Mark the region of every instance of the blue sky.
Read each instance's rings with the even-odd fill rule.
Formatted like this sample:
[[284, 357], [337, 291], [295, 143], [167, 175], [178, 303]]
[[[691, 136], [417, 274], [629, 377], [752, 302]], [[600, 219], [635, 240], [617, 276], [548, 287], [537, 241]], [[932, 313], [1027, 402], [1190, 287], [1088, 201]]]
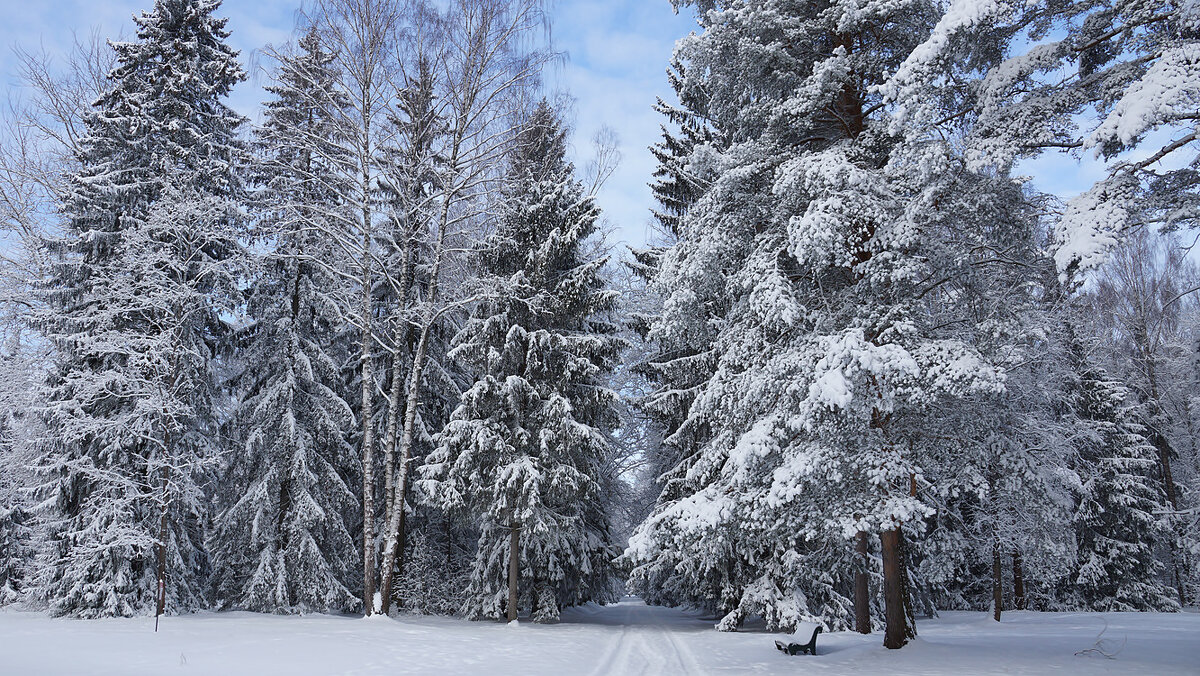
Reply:
[[[574, 153], [580, 168], [590, 159], [592, 135], [605, 124], [618, 133], [623, 161], [598, 198], [613, 231], [612, 243], [643, 244], [649, 233], [649, 211], [654, 203], [647, 185], [655, 164], [647, 148], [659, 139], [660, 117], [650, 109], [657, 96], [674, 99], [664, 75], [675, 40], [697, 27], [689, 10], [676, 15], [669, 0], [555, 0], [551, 12], [553, 46], [567, 57], [546, 74], [548, 88], [569, 91], [574, 97]], [[60, 55], [70, 48], [74, 34], [85, 36], [94, 29], [109, 37], [132, 35], [131, 15], [152, 5], [153, 0], [0, 0], [0, 72], [10, 93], [17, 84], [12, 44]], [[225, 0], [221, 13], [229, 18], [232, 45], [239, 50], [251, 78], [236, 90], [232, 102], [236, 109], [254, 118], [263, 96], [261, 87], [265, 80], [255, 53], [267, 44], [282, 44], [291, 37], [300, 0]], [[1040, 188], [1067, 198], [1079, 193], [1103, 175], [1103, 165], [1089, 158], [1081, 163], [1066, 154], [1050, 153], [1017, 167], [1019, 173], [1032, 175]]]
[[[619, 136], [623, 162], [598, 197], [613, 232], [612, 242], [643, 243], [653, 202], [648, 185], [654, 162], [647, 148], [658, 139], [660, 118], [650, 108], [657, 96], [671, 97], [664, 73], [675, 41], [697, 25], [689, 15], [675, 15], [669, 0], [556, 0], [551, 11], [553, 46], [567, 58], [545, 75], [548, 88], [569, 90], [576, 100], [574, 146], [576, 163], [582, 167], [591, 157], [591, 139], [600, 126], [609, 125]], [[17, 86], [16, 65], [11, 48], [14, 44], [59, 55], [69, 50], [75, 33], [83, 37], [96, 28], [104, 37], [131, 36], [133, 27], [130, 16], [153, 5], [153, 0], [0, 0], [0, 72], [9, 93]], [[228, 17], [232, 45], [241, 51], [241, 58], [252, 78], [235, 90], [232, 105], [254, 119], [265, 82], [254, 53], [266, 44], [282, 44], [291, 37], [300, 0], [225, 0], [220, 14]]]

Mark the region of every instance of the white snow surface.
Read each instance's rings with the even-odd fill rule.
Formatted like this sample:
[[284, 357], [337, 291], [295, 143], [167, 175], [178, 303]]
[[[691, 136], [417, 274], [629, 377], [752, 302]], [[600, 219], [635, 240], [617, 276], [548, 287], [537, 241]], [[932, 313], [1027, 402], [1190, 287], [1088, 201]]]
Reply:
[[[510, 626], [500, 623], [411, 616], [375, 621], [333, 616], [277, 616], [236, 612], [164, 617], [156, 635], [153, 618], [90, 620], [54, 619], [40, 613], [0, 610], [0, 674], [44, 675], [289, 674], [518, 674], [522, 676], [582, 674], [851, 674], [886, 673], [891, 676], [953, 674], [1200, 674], [1200, 613], [1007, 613], [998, 625], [984, 612], [947, 612], [935, 619], [918, 621], [919, 639], [897, 652], [882, 648], [882, 634], [824, 633], [818, 637], [816, 656], [788, 656], [774, 650], [774, 640], [790, 637], [753, 630], [723, 634], [713, 630], [714, 619], [681, 610], [647, 606], [629, 597], [617, 605], [566, 609], [559, 624]], [[1079, 652], [1094, 648], [1103, 630], [1101, 646], [1114, 657]]]

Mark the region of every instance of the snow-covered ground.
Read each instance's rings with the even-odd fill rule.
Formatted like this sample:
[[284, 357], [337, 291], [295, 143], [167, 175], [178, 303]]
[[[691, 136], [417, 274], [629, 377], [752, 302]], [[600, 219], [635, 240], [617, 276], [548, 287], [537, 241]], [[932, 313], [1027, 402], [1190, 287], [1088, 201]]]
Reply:
[[[423, 617], [361, 619], [325, 616], [287, 617], [241, 613], [208, 613], [163, 619], [158, 635], [153, 632], [153, 618], [80, 621], [14, 611], [0, 611], [0, 674], [29, 676], [48, 674], [92, 675], [187, 674], [438, 674], [516, 674], [522, 676], [573, 674], [735, 674], [747, 673], [810, 674], [1200, 674], [1200, 614], [1007, 613], [999, 626], [985, 613], [946, 612], [939, 619], [919, 621], [920, 640], [898, 652], [881, 648], [881, 635], [821, 634], [817, 656], [786, 656], [773, 649], [774, 635], [759, 632], [717, 633], [711, 620], [677, 610], [646, 606], [633, 598], [616, 605], [569, 610], [560, 624], [512, 626]], [[1103, 629], [1103, 644], [1112, 660], [1090, 651]]]

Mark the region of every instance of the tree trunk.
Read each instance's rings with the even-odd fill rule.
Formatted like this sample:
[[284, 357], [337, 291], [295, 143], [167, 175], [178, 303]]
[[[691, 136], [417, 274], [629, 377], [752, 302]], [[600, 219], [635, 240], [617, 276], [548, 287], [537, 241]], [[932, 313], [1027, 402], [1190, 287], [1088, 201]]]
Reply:
[[[364, 250], [363, 271], [362, 310], [361, 401], [363, 487], [363, 514], [364, 526], [363, 539], [364, 577], [363, 598], [365, 615], [370, 616], [375, 612], [376, 571], [375, 542], [374, 466], [373, 459], [374, 436], [373, 413], [373, 371], [371, 367], [371, 340], [370, 335], [371, 297], [371, 275], [369, 270], [368, 251]], [[364, 236], [364, 247], [369, 247], [369, 227]], [[368, 211], [364, 208], [364, 218], [370, 217]]]
[[[400, 497], [407, 493], [409, 462], [415, 435], [416, 414], [419, 402], [420, 384], [424, 368], [429, 334], [432, 328], [433, 317], [429, 316], [423, 329], [409, 378], [403, 433], [400, 442], [400, 457], [395, 489], [397, 496], [387, 523], [384, 553], [383, 578], [382, 584], [385, 589], [391, 590], [398, 558], [402, 558], [403, 551], [398, 548], [404, 521], [404, 500]], [[390, 609], [391, 593], [383, 594], [382, 609], [386, 614]], [[434, 276], [438, 272], [435, 265]]]
[[508, 589], [507, 622], [517, 621], [518, 591], [519, 542], [520, 525], [510, 520], [510, 545], [508, 568]]
[[901, 567], [901, 596], [905, 613], [905, 635], [908, 640], [916, 637], [915, 612], [913, 598], [911, 591], [911, 567], [908, 562], [908, 546], [902, 530], [898, 535]]
[[416, 245], [413, 236], [405, 238], [405, 246], [395, 310], [392, 317], [395, 340], [392, 352], [392, 377], [388, 399], [388, 413], [385, 444], [385, 514], [392, 514], [395, 492], [395, 455], [399, 433], [400, 406], [403, 395], [403, 379], [400, 374], [404, 363], [403, 349], [409, 338], [409, 326], [404, 316], [409, 293], [414, 280], [413, 251]]
[[885, 606], [885, 629], [884, 646], [889, 649], [899, 649], [907, 643], [910, 633], [904, 598], [904, 568], [901, 549], [901, 527], [897, 525], [892, 529], [884, 531], [881, 536], [884, 575], [883, 586]]
[[869, 604], [868, 542], [869, 534], [864, 531], [859, 531], [856, 535], [856, 557], [858, 568], [855, 573], [855, 589], [854, 602], [856, 631], [863, 634], [869, 634], [871, 630], [871, 622]]
[[1001, 550], [997, 539], [993, 539], [992, 583], [993, 593], [993, 619], [1000, 623], [1003, 603], [1002, 568]]
[[[415, 435], [416, 416], [420, 398], [420, 392], [430, 336], [439, 315], [433, 304], [438, 299], [441, 268], [445, 249], [446, 234], [450, 220], [450, 204], [453, 197], [452, 192], [444, 197], [440, 212], [438, 237], [429, 278], [425, 312], [421, 324], [421, 331], [408, 379], [404, 423], [399, 449], [398, 475], [395, 481], [395, 490], [398, 495], [404, 495], [407, 489], [410, 458]], [[383, 584], [387, 589], [391, 589], [397, 559], [403, 557], [403, 551], [397, 549], [403, 523], [404, 509], [403, 500], [396, 500], [387, 525], [384, 553]], [[384, 613], [390, 609], [390, 593], [384, 595], [383, 603]], [[457, 159], [457, 148], [451, 158], [450, 166], [455, 168]]]
[[158, 629], [159, 617], [165, 613], [165, 599], [166, 579], [168, 520], [168, 470], [164, 467], [162, 471], [163, 499], [161, 507], [159, 541], [156, 548], [157, 565], [156, 576], [156, 600], [155, 633]]
[[[394, 567], [393, 580], [397, 580], [402, 576], [405, 562], [403, 554], [406, 549], [407, 536], [406, 529], [406, 489], [402, 494], [396, 496], [401, 503], [398, 531], [391, 553], [391, 559]], [[394, 602], [392, 595], [394, 591], [395, 582], [391, 580], [391, 585], [387, 590], [387, 597], [384, 601], [384, 608], [389, 611]]]
[[1014, 593], [1014, 610], [1025, 610], [1027, 606], [1022, 562], [1022, 558], [1019, 550], [1013, 550], [1012, 558]]
[[385, 495], [385, 514], [391, 514], [395, 497], [395, 454], [399, 432], [399, 422], [400, 404], [403, 393], [403, 387], [400, 374], [403, 361], [399, 349], [394, 349], [392, 355], [392, 374], [387, 403], [388, 409], [385, 432], [384, 447]]

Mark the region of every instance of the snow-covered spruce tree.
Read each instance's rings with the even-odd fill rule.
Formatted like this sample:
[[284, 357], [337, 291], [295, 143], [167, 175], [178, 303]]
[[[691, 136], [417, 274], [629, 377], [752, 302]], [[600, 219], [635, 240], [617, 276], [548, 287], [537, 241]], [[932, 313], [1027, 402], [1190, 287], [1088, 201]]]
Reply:
[[1160, 542], [1172, 584], [1177, 588], [1179, 602], [1185, 606], [1196, 594], [1187, 589], [1197, 583], [1196, 557], [1187, 552], [1200, 546], [1200, 531], [1194, 518], [1189, 520], [1186, 515], [1200, 511], [1200, 495], [1196, 490], [1200, 458], [1196, 443], [1194, 399], [1199, 392], [1192, 365], [1195, 317], [1200, 306], [1192, 290], [1200, 283], [1200, 271], [1186, 258], [1186, 252], [1174, 237], [1143, 230], [1129, 234], [1094, 275], [1097, 282], [1086, 290], [1083, 300], [1087, 303], [1088, 333], [1099, 343], [1095, 353], [1106, 358], [1099, 365], [1128, 387], [1146, 438], [1155, 447], [1158, 466], [1154, 478], [1166, 500], [1169, 536]]
[[222, 606], [265, 612], [345, 612], [361, 605], [354, 590], [360, 554], [352, 534], [359, 507], [350, 483], [356, 458], [345, 437], [355, 420], [349, 404], [337, 393], [338, 366], [345, 356], [334, 352], [340, 317], [332, 292], [336, 289], [337, 248], [324, 240], [316, 221], [331, 228], [342, 191], [336, 187], [349, 160], [341, 150], [345, 134], [335, 108], [344, 104], [332, 83], [337, 75], [315, 29], [301, 37], [295, 55], [281, 56], [274, 84], [266, 88], [276, 98], [265, 105], [264, 124], [255, 134], [252, 180], [257, 187], [250, 200], [258, 217], [255, 234], [266, 250], [254, 270], [246, 308], [254, 324], [242, 339], [242, 371], [236, 379], [240, 403], [235, 423], [241, 447], [231, 454], [220, 484], [225, 508], [218, 517], [212, 543], [216, 600]]
[[[404, 568], [396, 578], [393, 593], [396, 604], [408, 612], [423, 614], [453, 615], [461, 611], [469, 585], [469, 577], [472, 561], [470, 547], [465, 547], [460, 534], [461, 527], [440, 511], [433, 515], [423, 515], [419, 527], [414, 526], [406, 540], [407, 549]], [[420, 515], [420, 505], [415, 511]]]
[[0, 466], [5, 469], [0, 474], [0, 607], [21, 600], [30, 571], [34, 552], [34, 532], [28, 502], [22, 490], [26, 484], [24, 466], [28, 461], [14, 436], [10, 417], [6, 414], [0, 421]]
[[1158, 514], [1166, 512], [1162, 495], [1150, 477], [1155, 468], [1155, 450], [1143, 434], [1126, 388], [1111, 380], [1103, 370], [1088, 363], [1078, 342], [1071, 356], [1076, 375], [1070, 389], [1072, 408], [1078, 422], [1074, 469], [1079, 478], [1073, 519], [1078, 561], [1066, 581], [1061, 602], [1068, 607], [1102, 611], [1171, 611], [1179, 608], [1174, 591], [1160, 582], [1163, 565], [1155, 557], [1155, 543], [1168, 535]]
[[515, 618], [518, 603], [530, 608], [535, 621], [556, 620], [561, 606], [610, 600], [611, 559], [615, 556], [607, 515], [601, 510], [601, 468], [613, 451], [609, 435], [616, 422], [615, 394], [602, 385], [604, 374], [614, 366], [619, 347], [614, 328], [604, 317], [616, 302], [599, 273], [606, 260], [589, 252], [599, 213], [566, 160], [565, 134], [554, 110], [542, 100], [516, 139], [503, 198], [501, 223], [483, 245], [478, 265], [487, 289], [477, 311], [457, 337], [452, 356], [470, 362], [480, 373], [440, 436], [440, 444], [422, 469], [426, 491], [439, 505], [469, 513], [480, 523], [481, 531], [466, 611], [473, 618]]
[[[661, 298], [651, 293], [624, 313], [629, 319], [629, 327], [646, 347], [635, 359], [632, 369], [653, 386], [632, 403], [664, 440], [645, 451], [644, 492], [652, 505], [661, 493], [671, 494], [680, 479], [670, 472], [694, 452], [704, 431], [688, 425], [688, 411], [699, 387], [712, 373], [712, 332], [697, 324], [680, 331], [650, 333], [663, 310]], [[651, 189], [660, 207], [654, 211], [660, 241], [653, 245], [631, 249], [632, 260], [626, 263], [632, 272], [648, 286], [656, 279], [663, 254], [681, 237], [681, 219], [703, 192], [703, 183], [688, 170], [690, 155], [699, 144], [719, 144], [704, 118], [705, 99], [701, 90], [685, 90], [683, 76], [685, 65], [674, 57], [667, 77], [681, 104], [677, 106], [658, 99], [654, 109], [666, 118], [662, 128], [662, 140], [650, 148], [657, 162]], [[648, 581], [639, 591], [648, 603], [674, 603], [669, 585]]]
[[[45, 436], [45, 429], [38, 412], [41, 407], [39, 383], [45, 378], [45, 365], [40, 341], [26, 339], [27, 310], [19, 304], [6, 309], [0, 322], [4, 345], [0, 358], [0, 488], [0, 605], [28, 600], [27, 585], [34, 579], [34, 558], [37, 552], [38, 534], [33, 517], [33, 497], [27, 489], [37, 481], [30, 469], [34, 463], [38, 440]], [[19, 292], [25, 297], [29, 290], [23, 289]]]
[[684, 485], [679, 495], [665, 498], [633, 539], [626, 555], [635, 565], [633, 585], [666, 579], [676, 593], [727, 613], [719, 628], [733, 629], [750, 613], [762, 615], [771, 627], [788, 627], [805, 618], [843, 627], [849, 622], [853, 537], [862, 532], [882, 535], [888, 647], [900, 647], [913, 632], [906, 607], [903, 526], [919, 533], [930, 507], [923, 495], [923, 472], [938, 459], [942, 443], [924, 432], [948, 401], [1000, 390], [1003, 377], [975, 348], [947, 326], [943, 312], [954, 305], [952, 285], [971, 256], [951, 227], [961, 202], [938, 199], [964, 170], [943, 142], [901, 142], [889, 133], [887, 113], [874, 89], [924, 37], [933, 22], [933, 7], [924, 3], [811, 6], [765, 1], [719, 3], [700, 18], [704, 33], [681, 40], [676, 51], [686, 64], [683, 87], [706, 92], [706, 116], [731, 145], [697, 145], [687, 164], [706, 190], [683, 217], [681, 243], [666, 253], [656, 284], [666, 296], [664, 313], [650, 334], [683, 333], [697, 323], [713, 331], [716, 368], [690, 408], [686, 425], [706, 431], [700, 450], [677, 469]]
[[51, 613], [88, 617], [188, 610], [200, 606], [208, 562], [203, 546], [204, 502], [200, 486], [215, 454], [213, 349], [225, 332], [219, 313], [233, 302], [239, 213], [233, 200], [241, 190], [234, 169], [243, 152], [234, 134], [243, 120], [221, 102], [243, 75], [213, 0], [158, 0], [152, 10], [137, 17], [137, 41], [113, 44], [118, 58], [107, 89], [87, 118], [80, 169], [62, 196], [65, 237], [52, 243], [59, 255], [42, 287], [47, 308], [38, 319], [57, 352], [46, 395], [49, 435], [39, 461], [47, 543], [39, 564], [39, 594], [49, 602]]
[[[925, 188], [926, 206], [916, 208], [927, 214], [928, 254], [942, 284], [926, 295], [924, 311], [944, 325], [945, 334], [973, 347], [986, 366], [1006, 373], [1004, 390], [976, 392], [938, 403], [937, 414], [928, 417], [922, 433], [936, 441], [924, 463], [925, 496], [936, 513], [927, 520], [928, 535], [910, 549], [918, 575], [913, 588], [922, 599], [927, 591], [950, 607], [993, 608], [997, 619], [1002, 609], [1028, 606], [1027, 572], [1036, 572], [1039, 579], [1053, 579], [1061, 570], [1048, 571], [1065, 558], [1059, 543], [1070, 540], [1065, 528], [1063, 469], [1071, 451], [1063, 439], [1072, 433], [1058, 418], [1063, 354], [1053, 336], [1060, 321], [1054, 305], [1046, 301], [1059, 287], [1052, 259], [1045, 251], [1045, 226], [1038, 218], [1041, 200], [1020, 183], [997, 173], [974, 173], [961, 166]], [[1007, 590], [1010, 576], [1013, 582], [1011, 595]], [[933, 258], [940, 248], [944, 259]]]

